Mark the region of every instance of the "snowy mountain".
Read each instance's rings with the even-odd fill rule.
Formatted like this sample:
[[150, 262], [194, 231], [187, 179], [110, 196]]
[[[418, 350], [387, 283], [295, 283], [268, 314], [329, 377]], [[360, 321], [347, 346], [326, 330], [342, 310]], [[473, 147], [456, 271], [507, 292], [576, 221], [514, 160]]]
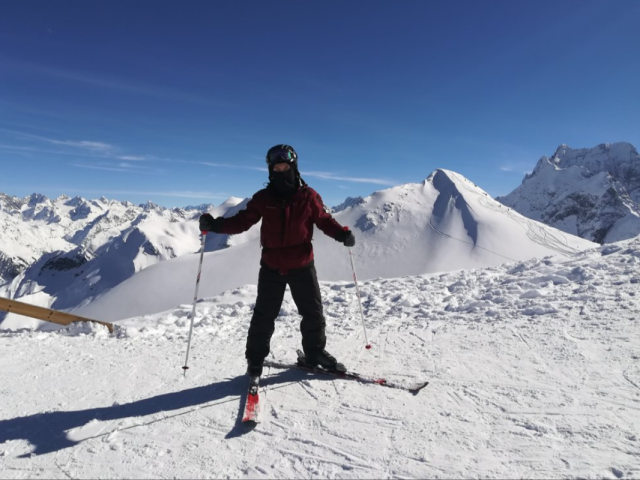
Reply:
[[525, 216], [552, 226], [571, 234], [600, 243], [609, 243], [638, 236], [640, 232], [640, 156], [634, 147], [627, 143], [602, 144], [592, 149], [572, 149], [566, 145], [561, 145], [551, 157], [542, 157], [531, 174], [526, 175], [521, 185], [507, 196], [499, 197], [499, 201]]
[[[275, 478], [636, 478], [640, 473], [640, 432], [639, 301], [640, 237], [602, 247], [527, 218], [499, 203], [461, 175], [438, 169], [422, 183], [403, 185], [348, 201], [334, 210], [338, 221], [353, 228], [357, 239], [355, 254], [370, 351], [366, 349], [347, 248], [318, 232], [314, 241], [327, 327], [328, 349], [355, 372], [400, 383], [430, 381], [419, 394], [294, 370], [267, 368], [261, 382], [261, 423], [252, 430], [240, 422], [247, 381], [243, 351], [255, 299], [259, 253], [258, 226], [232, 237], [209, 234], [187, 375], [183, 370], [198, 256], [197, 211], [179, 220], [150, 204], [117, 228], [95, 231], [70, 228], [71, 237], [59, 236], [73, 247], [63, 253], [46, 252], [44, 246], [68, 221], [52, 206], [48, 206], [61, 220], [28, 220], [16, 226], [41, 242], [42, 256], [9, 283], [31, 300], [70, 302], [93, 298], [75, 311], [96, 318], [117, 320], [114, 335], [98, 324], [78, 324], [65, 328], [9, 315], [0, 328], [0, 395], [0, 477], [82, 478], [86, 477]], [[299, 314], [288, 292], [277, 320], [270, 356], [274, 361], [291, 362], [300, 343]], [[238, 198], [211, 209], [213, 215], [231, 215], [245, 204]], [[94, 245], [91, 250], [68, 240], [76, 236]], [[116, 283], [122, 271], [132, 274]]]
[[[188, 374], [182, 374], [190, 320], [190, 305], [171, 307], [168, 311], [121, 321], [111, 336], [103, 326], [78, 325], [53, 332], [0, 330], [0, 351], [3, 355], [0, 373], [0, 478], [574, 478], [623, 479], [640, 477], [640, 308], [639, 297], [640, 238], [569, 255], [529, 260], [482, 269], [364, 281], [360, 284], [371, 350], [365, 349], [353, 282], [321, 283], [329, 350], [354, 371], [398, 382], [430, 381], [429, 385], [415, 396], [403, 391], [291, 370], [265, 369], [261, 390], [261, 422], [254, 430], [239, 423], [247, 381], [243, 352], [256, 286], [244, 286], [198, 302]], [[299, 317], [289, 294], [277, 319], [271, 358], [291, 362], [300, 343]], [[159, 296], [150, 289], [138, 292], [144, 303], [155, 303]], [[396, 210], [388, 222], [378, 218], [375, 228], [392, 228], [398, 221]], [[414, 184], [394, 191], [417, 194], [422, 187]], [[389, 195], [383, 191], [368, 203]]]
[[[488, 194], [460, 175], [446, 170], [438, 170], [423, 182], [399, 186], [377, 192], [335, 213], [337, 221], [353, 230], [358, 242], [353, 249], [358, 275], [360, 279], [390, 278], [454, 270], [478, 268], [551, 255], [569, 256], [594, 244], [525, 218], [492, 199]], [[90, 303], [74, 310], [76, 314], [103, 320], [121, 319], [133, 315], [149, 314], [192, 302], [198, 255], [192, 254], [157, 264], [132, 276]], [[248, 231], [229, 240], [232, 247], [205, 254], [200, 290], [202, 296], [212, 296], [228, 290], [257, 282], [260, 252], [258, 223]], [[314, 237], [314, 248], [319, 279], [323, 281], [349, 281], [353, 277], [347, 248], [316, 230]], [[155, 301], [145, 302], [145, 292], [155, 292]]]
[[137, 207], [127, 202], [110, 201], [105, 198], [94, 200], [86, 200], [79, 197], [71, 198], [64, 196], [52, 200], [42, 195], [35, 194], [22, 199], [0, 194], [0, 224], [3, 240], [0, 246], [0, 254], [12, 268], [0, 269], [0, 277], [7, 281], [12, 279], [45, 254], [56, 252], [69, 252], [78, 248], [88, 257], [127, 228], [155, 216], [174, 222], [188, 218], [188, 214], [185, 210], [176, 209], [172, 211], [149, 204]]
[[[45, 253], [19, 275], [0, 289], [0, 295], [55, 309], [72, 309], [76, 314], [107, 321], [162, 311], [192, 301], [199, 246], [198, 211], [164, 209], [149, 204], [142, 207], [102, 200], [95, 203], [102, 208], [95, 213], [85, 206], [81, 217], [85, 228], [76, 227], [61, 238], [71, 246], [65, 250]], [[460, 175], [446, 170], [436, 170], [425, 182], [403, 185], [377, 192], [365, 198], [349, 199], [336, 210], [335, 219], [353, 229], [358, 240], [354, 253], [359, 277], [363, 279], [386, 278], [481, 267], [551, 255], [566, 255], [593, 246], [591, 242], [569, 235], [521, 216], [492, 199], [488, 194]], [[245, 233], [233, 236], [209, 234], [202, 277], [201, 294], [208, 296], [256, 282], [260, 257], [259, 223]], [[345, 281], [353, 278], [347, 248], [316, 230], [314, 242], [320, 281]], [[77, 199], [52, 201], [40, 197], [37, 203], [51, 210], [56, 221], [35, 223], [37, 228], [61, 228], [72, 223], [67, 212], [55, 205], [73, 203], [76, 212], [85, 202]], [[4, 328], [37, 327], [50, 328], [48, 324], [7, 313], [2, 324]], [[232, 215], [244, 207], [246, 200], [231, 198], [219, 206], [208, 208], [213, 215]], [[154, 291], [156, 298], [152, 303], [143, 300], [147, 291]]]
[[[78, 306], [118, 284], [130, 276], [158, 262], [196, 251], [199, 247], [197, 223], [192, 220], [199, 216], [199, 211], [183, 209], [167, 209], [151, 203], [135, 206], [128, 202], [111, 201], [104, 198], [92, 200], [62, 196], [54, 200], [35, 194], [23, 199], [0, 195], [0, 230], [2, 234], [0, 245], [0, 296], [20, 299], [37, 305], [62, 309]], [[222, 212], [241, 204], [241, 199], [230, 199], [221, 209], [208, 206], [213, 212]]]

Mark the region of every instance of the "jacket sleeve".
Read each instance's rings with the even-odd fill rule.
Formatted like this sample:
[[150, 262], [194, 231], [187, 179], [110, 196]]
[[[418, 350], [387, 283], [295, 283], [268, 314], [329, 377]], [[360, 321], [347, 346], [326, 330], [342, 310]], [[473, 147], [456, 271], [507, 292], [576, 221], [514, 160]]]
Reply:
[[252, 226], [258, 222], [262, 217], [260, 206], [260, 200], [257, 193], [247, 204], [245, 208], [233, 216], [223, 219], [220, 233], [229, 234], [237, 234], [248, 230]]
[[338, 241], [343, 241], [346, 235], [347, 228], [340, 225], [325, 209], [324, 204], [319, 194], [312, 189], [312, 200], [311, 202], [314, 222], [320, 230], [330, 237]]

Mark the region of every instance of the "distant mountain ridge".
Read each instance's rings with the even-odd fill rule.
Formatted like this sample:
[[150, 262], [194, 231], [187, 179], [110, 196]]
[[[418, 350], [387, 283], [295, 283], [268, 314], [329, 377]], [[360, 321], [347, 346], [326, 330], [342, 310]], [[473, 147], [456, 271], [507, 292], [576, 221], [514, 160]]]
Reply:
[[82, 256], [90, 257], [101, 246], [127, 227], [153, 217], [152, 213], [169, 221], [182, 221], [194, 213], [184, 209], [168, 209], [149, 203], [138, 206], [125, 202], [109, 200], [103, 197], [95, 200], [89, 200], [79, 197], [72, 198], [63, 195], [55, 199], [50, 199], [44, 195], [34, 194], [23, 198], [13, 197], [0, 192], [0, 224], [3, 240], [0, 244], [0, 284], [11, 280], [26, 268], [47, 253], [58, 252], [67, 252], [79, 248]]
[[[142, 315], [168, 309], [191, 301], [199, 247], [198, 210], [167, 209], [150, 204], [138, 207], [127, 203], [63, 198], [52, 201], [40, 196], [23, 203], [12, 199], [12, 215], [0, 209], [0, 221], [18, 228], [40, 241], [43, 233], [52, 243], [39, 244], [41, 254], [21, 273], [0, 288], [0, 295], [58, 309], [71, 309], [78, 314], [103, 320], [114, 320], [128, 314]], [[364, 198], [350, 198], [334, 210], [335, 219], [355, 232], [357, 243], [354, 250], [360, 279], [388, 278], [490, 266], [552, 255], [569, 255], [595, 245], [526, 218], [496, 201], [472, 182], [454, 172], [438, 169], [422, 182], [401, 185], [374, 193]], [[212, 296], [227, 290], [256, 282], [260, 263], [260, 226], [260, 221], [246, 232], [233, 236], [208, 234], [200, 296]], [[353, 277], [346, 248], [316, 229], [313, 242], [319, 279], [323, 281], [350, 281]], [[218, 207], [206, 207], [214, 216], [230, 216], [244, 207], [247, 201], [232, 197]], [[155, 298], [153, 305], [139, 301], [144, 291]], [[5, 320], [2, 325], [8, 328], [12, 323]]]
[[572, 234], [601, 244], [619, 241], [640, 235], [640, 156], [634, 146], [628, 143], [620, 142], [584, 149], [574, 149], [562, 144], [551, 157], [542, 156], [532, 173], [525, 176], [521, 185], [509, 194], [496, 199], [525, 216]]
[[[197, 208], [166, 208], [149, 202], [136, 206], [129, 202], [104, 199], [89, 200], [79, 197], [71, 198], [63, 195], [53, 200], [37, 193], [21, 199], [0, 193], [0, 230], [2, 237], [0, 244], [0, 296], [24, 300], [41, 306], [65, 309], [90, 301], [137, 272], [156, 263], [197, 251], [200, 247], [197, 220], [202, 210], [209, 210], [218, 215], [238, 206], [242, 201], [233, 197], [220, 207], [204, 205]], [[227, 239], [220, 237], [208, 245], [208, 249], [225, 248]], [[5, 316], [0, 311], [0, 320]]]

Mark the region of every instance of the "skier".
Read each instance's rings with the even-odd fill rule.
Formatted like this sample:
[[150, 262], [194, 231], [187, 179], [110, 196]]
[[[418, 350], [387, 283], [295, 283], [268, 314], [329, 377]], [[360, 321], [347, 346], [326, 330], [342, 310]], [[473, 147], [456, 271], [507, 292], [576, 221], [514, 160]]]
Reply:
[[246, 346], [247, 374], [252, 377], [262, 376], [263, 363], [270, 350], [270, 341], [274, 331], [275, 320], [280, 310], [287, 284], [289, 285], [293, 299], [302, 318], [300, 325], [305, 362], [310, 366], [319, 366], [328, 370], [345, 370], [326, 350], [325, 322], [321, 297], [314, 261], [312, 242], [314, 224], [327, 235], [349, 247], [355, 246], [355, 238], [348, 227], [342, 227], [326, 210], [319, 194], [305, 183], [299, 173], [296, 152], [290, 145], [279, 144], [268, 150], [266, 157], [269, 174], [269, 183], [265, 188], [257, 192], [247, 204], [245, 209], [230, 218], [214, 217], [207, 213], [200, 216], [200, 230], [218, 233], [237, 234], [247, 230], [262, 218], [261, 239], [262, 250], [255, 308], [251, 319]]

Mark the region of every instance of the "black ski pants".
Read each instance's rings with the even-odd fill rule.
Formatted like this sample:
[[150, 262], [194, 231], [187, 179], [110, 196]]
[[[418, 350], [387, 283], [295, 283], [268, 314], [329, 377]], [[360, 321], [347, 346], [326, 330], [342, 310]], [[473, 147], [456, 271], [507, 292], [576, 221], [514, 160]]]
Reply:
[[293, 299], [302, 318], [300, 325], [300, 330], [302, 334], [302, 344], [305, 354], [313, 355], [324, 350], [326, 343], [325, 328], [326, 324], [323, 312], [321, 296], [316, 270], [312, 261], [309, 265], [302, 268], [290, 270], [287, 274], [282, 274], [262, 264], [259, 275], [257, 290], [257, 298], [249, 330], [246, 348], [246, 359], [252, 363], [261, 363], [270, 352], [270, 341], [275, 329], [275, 321], [280, 311], [286, 288], [289, 285]]

